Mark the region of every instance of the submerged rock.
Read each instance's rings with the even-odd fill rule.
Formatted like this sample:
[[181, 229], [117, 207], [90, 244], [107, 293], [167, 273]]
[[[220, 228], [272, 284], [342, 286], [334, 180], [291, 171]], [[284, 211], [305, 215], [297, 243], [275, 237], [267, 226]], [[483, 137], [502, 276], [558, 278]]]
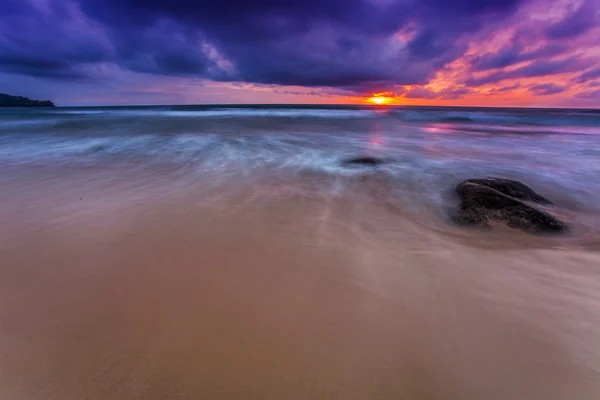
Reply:
[[494, 177], [489, 177], [481, 179], [470, 179], [462, 183], [472, 183], [486, 186], [502, 193], [508, 196], [525, 201], [529, 201], [540, 204], [552, 205], [552, 202], [535, 192], [533, 189], [518, 181]]
[[359, 158], [354, 158], [345, 160], [342, 164], [349, 165], [354, 165], [373, 166], [377, 166], [385, 162], [381, 159], [373, 157], [357, 157]]
[[[569, 227], [557, 218], [547, 212], [526, 204], [518, 199], [535, 201], [539, 203], [551, 204], [548, 200], [538, 195], [522, 183], [515, 181], [503, 180], [499, 178], [489, 178], [487, 179], [470, 179], [459, 184], [456, 188], [456, 192], [461, 200], [460, 208], [457, 214], [452, 218], [454, 222], [464, 225], [489, 226], [489, 222], [504, 222], [508, 227], [525, 231], [531, 233], [564, 233], [569, 231]], [[519, 199], [510, 196], [488, 184], [494, 185], [508, 193], [514, 193]], [[521, 189], [526, 187], [526, 191]]]

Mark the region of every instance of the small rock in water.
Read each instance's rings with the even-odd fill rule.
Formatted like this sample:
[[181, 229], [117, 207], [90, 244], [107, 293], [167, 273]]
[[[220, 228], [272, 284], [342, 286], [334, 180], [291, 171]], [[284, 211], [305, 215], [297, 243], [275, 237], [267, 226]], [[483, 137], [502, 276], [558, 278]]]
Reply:
[[518, 181], [494, 177], [489, 177], [481, 179], [469, 179], [463, 183], [467, 182], [486, 186], [502, 193], [508, 196], [525, 201], [529, 201], [540, 204], [550, 205], [554, 204], [533, 190], [533, 189]]
[[357, 157], [359, 158], [355, 158], [349, 159], [344, 161], [344, 164], [349, 165], [356, 165], [373, 166], [377, 166], [385, 162], [381, 159], [373, 157]]
[[[555, 217], [548, 213], [526, 204], [519, 200], [506, 194], [502, 191], [490, 187], [487, 183], [495, 180], [499, 181], [498, 187], [506, 191], [515, 190], [517, 196], [521, 199], [526, 199], [540, 203], [551, 204], [549, 201], [538, 195], [522, 183], [515, 181], [508, 181], [507, 186], [502, 183], [503, 179], [495, 178], [486, 179], [470, 179], [459, 184], [456, 188], [456, 192], [461, 200], [460, 208], [457, 214], [452, 218], [454, 222], [464, 225], [487, 226], [493, 221], [505, 222], [508, 227], [531, 233], [562, 233], [570, 231], [568, 226]], [[529, 190], [523, 192], [522, 187]]]

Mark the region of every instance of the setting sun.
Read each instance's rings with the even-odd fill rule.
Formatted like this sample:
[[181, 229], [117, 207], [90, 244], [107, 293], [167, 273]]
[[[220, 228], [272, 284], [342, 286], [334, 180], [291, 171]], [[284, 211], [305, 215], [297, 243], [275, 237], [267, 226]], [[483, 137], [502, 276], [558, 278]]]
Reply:
[[395, 99], [392, 97], [386, 96], [386, 95], [382, 93], [377, 93], [379, 94], [375, 94], [366, 100], [369, 102], [378, 105], [384, 105], [392, 103]]

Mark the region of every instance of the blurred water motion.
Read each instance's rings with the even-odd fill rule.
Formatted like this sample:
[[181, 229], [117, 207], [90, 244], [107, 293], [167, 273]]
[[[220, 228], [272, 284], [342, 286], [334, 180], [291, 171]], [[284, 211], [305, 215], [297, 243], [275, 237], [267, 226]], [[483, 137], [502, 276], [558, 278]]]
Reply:
[[[600, 395], [600, 209], [599, 114], [583, 110], [390, 109], [257, 107], [147, 107], [0, 111], [0, 397], [10, 399], [180, 399], [203, 398], [246, 399], [336, 398], [353, 399], [598, 399]], [[484, 232], [451, 225], [447, 215], [457, 202], [451, 191], [460, 180], [491, 175], [518, 179], [553, 201], [574, 232], [567, 237], [537, 237], [506, 228]], [[377, 168], [343, 165], [343, 159], [359, 156], [379, 157], [386, 162]]]

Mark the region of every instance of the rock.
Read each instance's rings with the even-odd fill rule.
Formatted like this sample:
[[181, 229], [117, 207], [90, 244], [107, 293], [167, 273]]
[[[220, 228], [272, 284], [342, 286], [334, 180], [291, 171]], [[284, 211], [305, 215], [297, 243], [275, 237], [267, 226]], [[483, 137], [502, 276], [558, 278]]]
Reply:
[[521, 182], [502, 178], [492, 177], [488, 177], [483, 179], [470, 179], [466, 181], [472, 183], [486, 186], [502, 193], [508, 196], [525, 201], [529, 201], [540, 204], [548, 205], [552, 205], [552, 202], [551, 202]]
[[373, 157], [357, 157], [359, 158], [354, 158], [343, 161], [345, 165], [354, 165], [373, 166], [377, 166], [385, 162], [381, 159], [380, 159]]
[[[454, 222], [463, 225], [488, 226], [490, 222], [504, 222], [509, 227], [531, 233], [564, 233], [569, 231], [568, 226], [550, 214], [526, 204], [519, 200], [478, 181], [487, 182], [487, 180], [472, 179], [462, 182], [456, 188], [456, 192], [461, 200], [460, 208], [457, 214], [452, 218]], [[515, 181], [510, 181], [529, 189], [524, 185]]]
[[19, 96], [13, 96], [5, 94], [0, 93], [0, 107], [56, 107], [51, 101], [46, 100], [44, 101], [32, 100], [28, 98]]

